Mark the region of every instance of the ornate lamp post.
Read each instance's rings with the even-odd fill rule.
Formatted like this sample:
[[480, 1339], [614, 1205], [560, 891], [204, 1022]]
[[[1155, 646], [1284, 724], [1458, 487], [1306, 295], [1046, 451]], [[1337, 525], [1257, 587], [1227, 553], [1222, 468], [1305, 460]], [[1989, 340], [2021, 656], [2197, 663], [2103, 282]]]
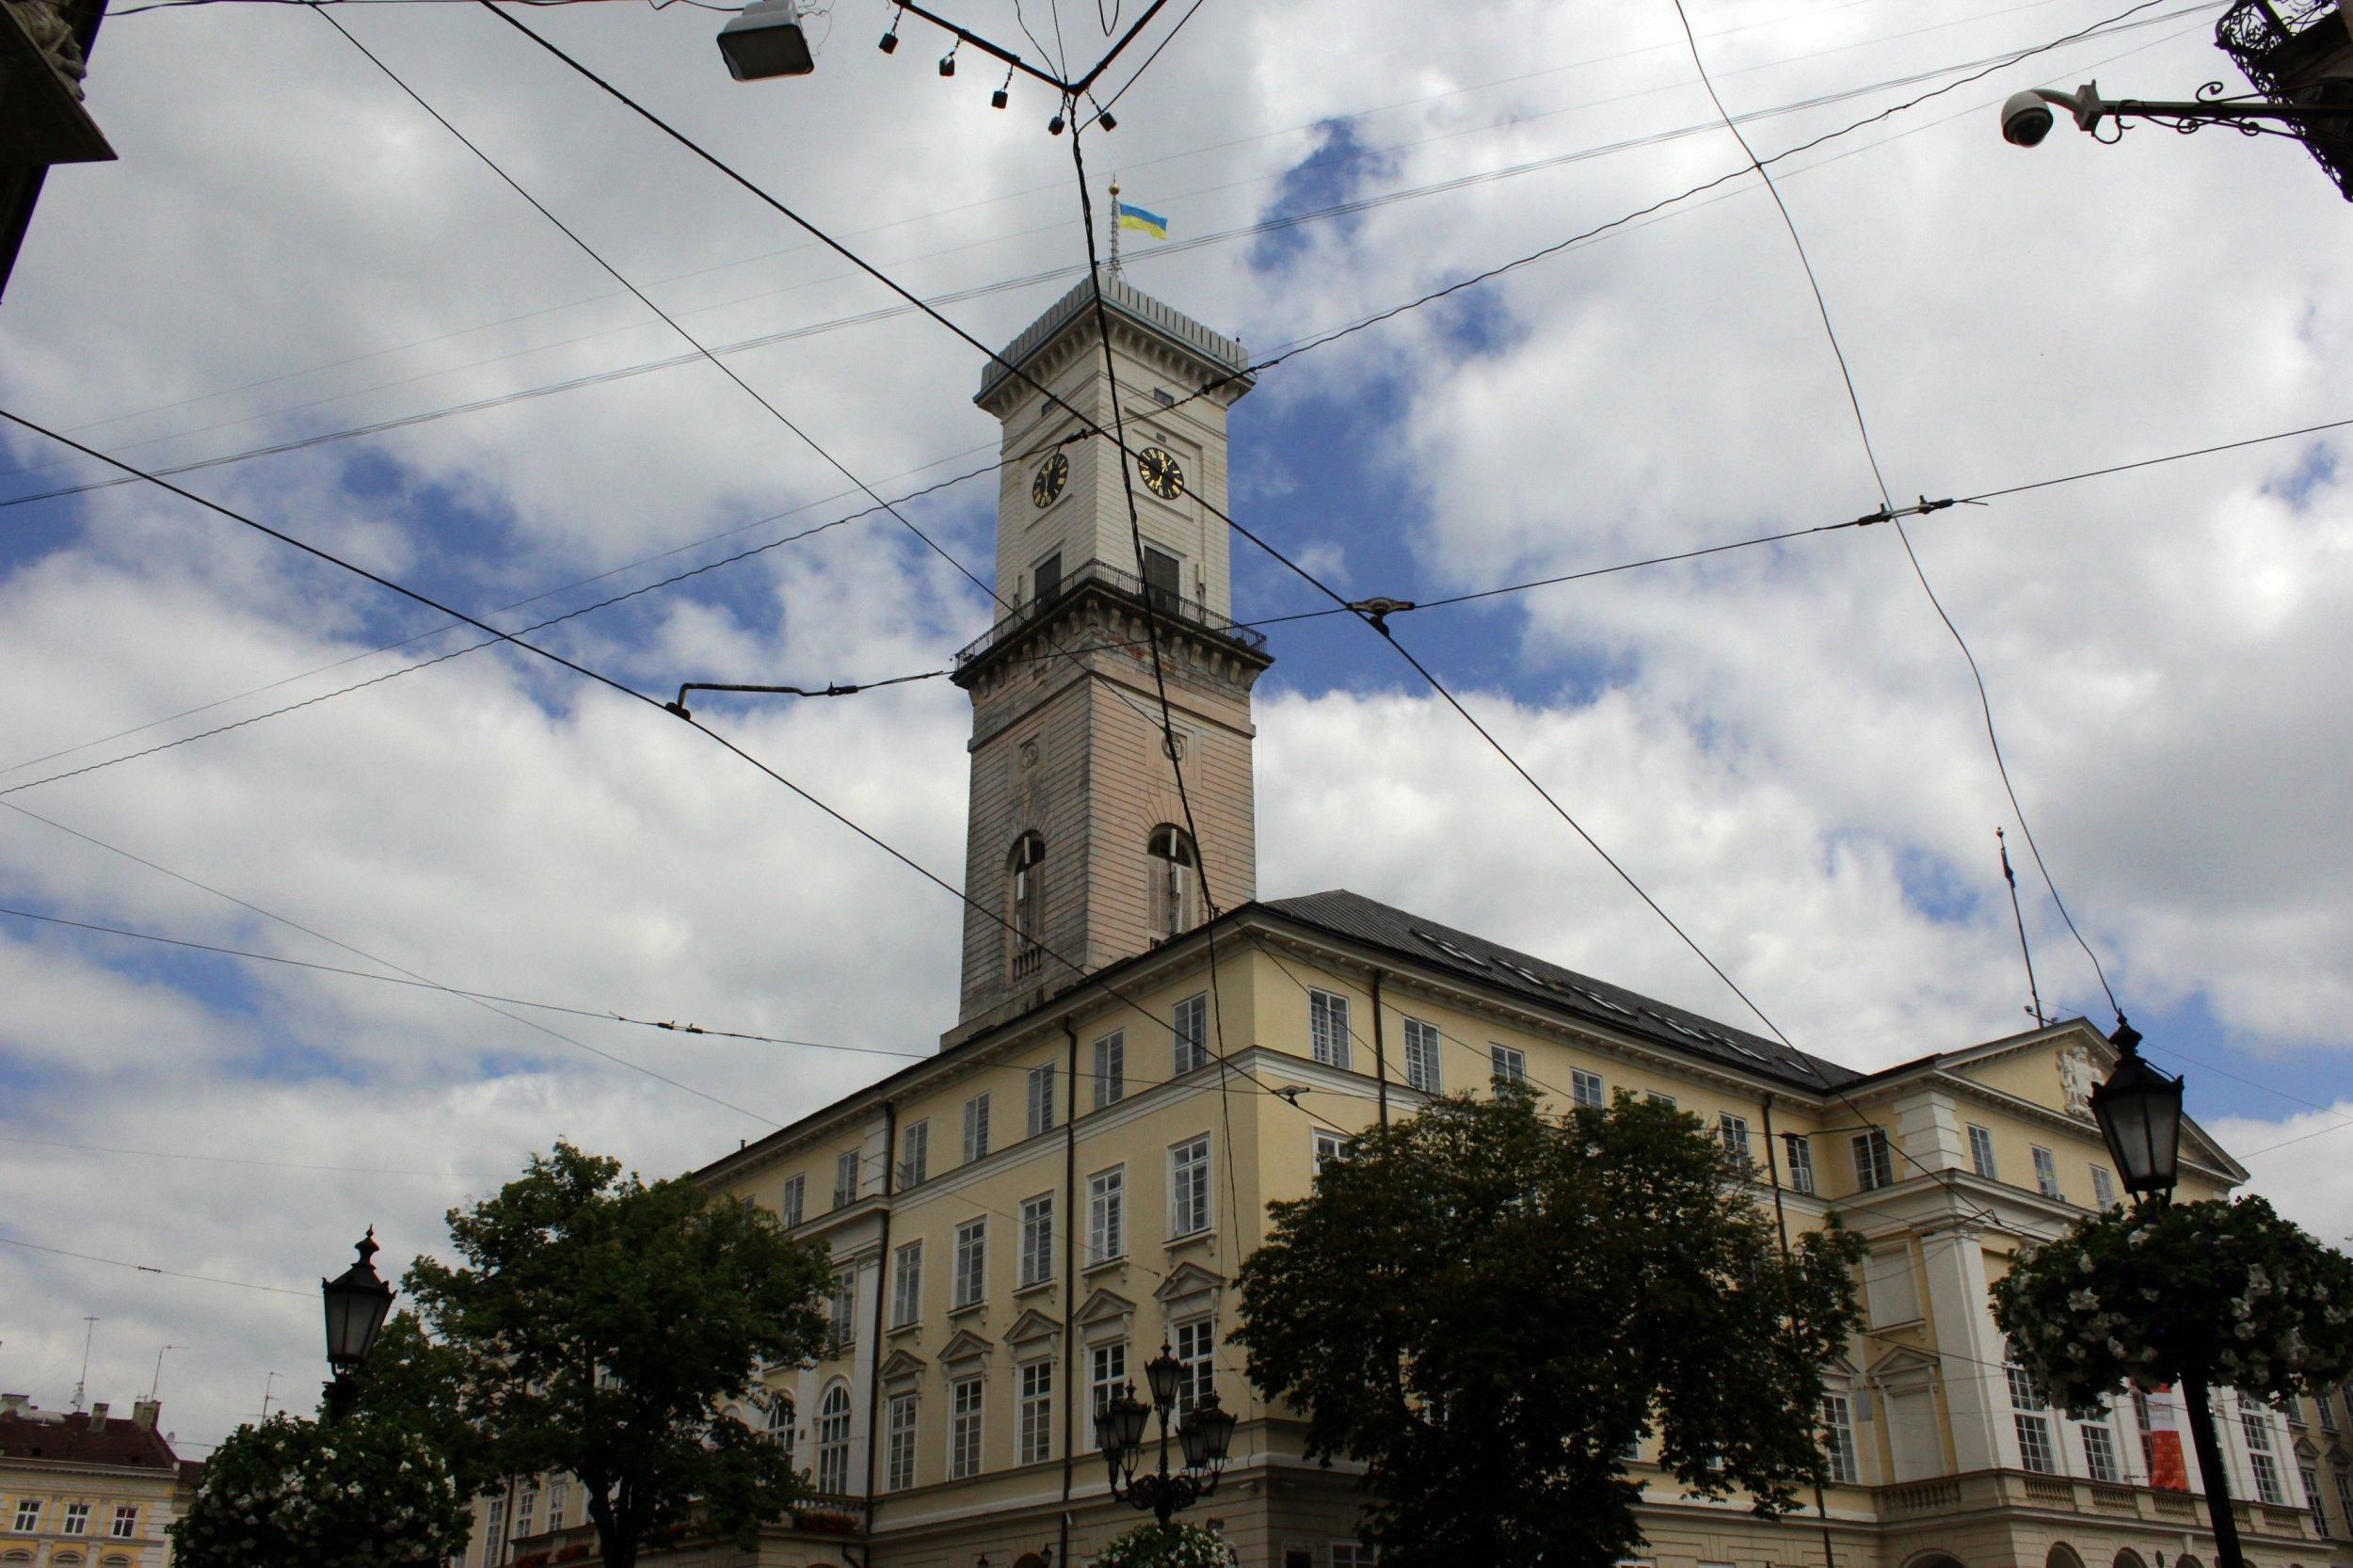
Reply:
[[[2141, 1037], [2121, 1016], [2111, 1041], [2121, 1054], [2108, 1080], [2091, 1091], [2092, 1111], [2127, 1189], [2147, 1205], [2167, 1205], [2178, 1179], [2178, 1157], [2184, 1082], [2148, 1064], [2137, 1052]], [[2223, 1461], [2215, 1428], [2208, 1392], [2202, 1374], [2185, 1370], [2179, 1379], [2204, 1486], [2218, 1568], [2245, 1568]]]
[[322, 1280], [328, 1359], [336, 1375], [327, 1385], [328, 1417], [337, 1420], [347, 1415], [359, 1392], [353, 1376], [368, 1356], [389, 1313], [395, 1291], [376, 1272], [371, 1259], [380, 1247], [374, 1241], [372, 1225], [357, 1247], [358, 1261], [334, 1281]]
[[[1214, 1392], [1208, 1393], [1176, 1423], [1184, 1467], [1172, 1475], [1169, 1466], [1169, 1435], [1183, 1368], [1164, 1342], [1160, 1353], [1144, 1368], [1153, 1403], [1148, 1408], [1135, 1398], [1132, 1383], [1124, 1394], [1096, 1410], [1096, 1426], [1098, 1446], [1107, 1464], [1113, 1496], [1140, 1510], [1150, 1510], [1164, 1527], [1175, 1513], [1214, 1493], [1228, 1454], [1238, 1417], [1223, 1410]], [[1147, 1417], [1156, 1411], [1160, 1420], [1158, 1474], [1136, 1475]]]

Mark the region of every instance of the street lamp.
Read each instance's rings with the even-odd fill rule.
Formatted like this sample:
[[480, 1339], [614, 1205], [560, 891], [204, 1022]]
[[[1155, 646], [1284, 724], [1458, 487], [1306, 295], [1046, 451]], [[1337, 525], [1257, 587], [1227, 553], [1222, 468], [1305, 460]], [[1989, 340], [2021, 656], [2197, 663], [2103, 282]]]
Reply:
[[[2153, 1208], [2168, 1206], [2178, 1178], [2178, 1156], [2184, 1083], [2181, 1078], [2167, 1075], [2150, 1065], [2137, 1053], [2141, 1036], [2120, 1016], [2111, 1042], [2121, 1054], [2106, 1081], [2092, 1088], [2092, 1112], [2127, 1188]], [[2202, 1372], [2183, 1371], [2179, 1380], [2203, 1480], [2211, 1527], [2215, 1535], [2217, 1568], [2245, 1568], [2226, 1474]]]
[[389, 1312], [395, 1292], [376, 1272], [371, 1260], [380, 1247], [374, 1241], [372, 1225], [361, 1241], [355, 1245], [359, 1260], [333, 1281], [322, 1280], [328, 1359], [336, 1375], [327, 1385], [328, 1416], [337, 1419], [348, 1414], [358, 1391], [354, 1375], [371, 1352]]
[[2030, 148], [2041, 144], [2055, 123], [2052, 105], [2066, 110], [2082, 130], [2096, 136], [2102, 120], [2115, 120], [2121, 133], [2124, 119], [2140, 118], [2168, 122], [2178, 131], [2190, 132], [2206, 123], [2237, 122], [2247, 134], [2256, 134], [2261, 120], [2304, 123], [2345, 122], [2353, 118], [2353, 103], [2295, 103], [2250, 99], [2221, 99], [2222, 83], [2209, 83], [2196, 101], [2104, 100], [2093, 82], [2085, 84], [2073, 93], [2045, 88], [2025, 89], [2009, 96], [2001, 109], [2003, 138], [2015, 146]]
[[[1108, 1465], [1112, 1495], [1135, 1508], [1153, 1512], [1160, 1525], [1167, 1526], [1173, 1514], [1215, 1493], [1239, 1419], [1222, 1408], [1214, 1391], [1208, 1393], [1176, 1423], [1184, 1468], [1173, 1475], [1169, 1468], [1169, 1435], [1183, 1369], [1164, 1342], [1160, 1353], [1144, 1368], [1153, 1401], [1149, 1409], [1135, 1398], [1133, 1384], [1096, 1410], [1096, 1426], [1098, 1446]], [[1136, 1475], [1147, 1417], [1156, 1412], [1160, 1421], [1158, 1474]]]
[[796, 0], [754, 0], [725, 25], [716, 40], [732, 79], [744, 81], [812, 73], [814, 68], [813, 56], [802, 26]]

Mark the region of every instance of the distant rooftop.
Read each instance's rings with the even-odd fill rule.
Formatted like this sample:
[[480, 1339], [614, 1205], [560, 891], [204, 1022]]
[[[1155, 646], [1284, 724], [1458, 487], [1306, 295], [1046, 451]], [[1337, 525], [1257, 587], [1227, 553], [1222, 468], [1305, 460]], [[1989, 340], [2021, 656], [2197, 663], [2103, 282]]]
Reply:
[[116, 1414], [102, 1416], [103, 1404], [89, 1414], [51, 1412], [14, 1402], [22, 1397], [12, 1397], [11, 1407], [0, 1413], [0, 1462], [36, 1461], [72, 1464], [136, 1468], [175, 1475], [179, 1461], [166, 1437], [155, 1429], [157, 1407], [139, 1400], [133, 1417]]
[[1262, 907], [1298, 921], [1403, 953], [1535, 999], [1593, 1022], [1650, 1038], [1677, 1051], [1817, 1092], [1837, 1090], [1866, 1076], [1770, 1040], [1565, 968], [1346, 890], [1342, 889], [1263, 902]]
[[[1250, 362], [1241, 341], [1217, 332], [1129, 285], [1124, 279], [1106, 270], [1099, 273], [1106, 311], [1125, 317], [1213, 364], [1224, 372], [1241, 375]], [[1007, 366], [1021, 367], [1084, 311], [1092, 311], [1095, 295], [1084, 278], [1012, 341], [1000, 357], [985, 365], [975, 402], [985, 402], [1013, 373]], [[1245, 376], [1241, 384], [1246, 388], [1251, 383]]]

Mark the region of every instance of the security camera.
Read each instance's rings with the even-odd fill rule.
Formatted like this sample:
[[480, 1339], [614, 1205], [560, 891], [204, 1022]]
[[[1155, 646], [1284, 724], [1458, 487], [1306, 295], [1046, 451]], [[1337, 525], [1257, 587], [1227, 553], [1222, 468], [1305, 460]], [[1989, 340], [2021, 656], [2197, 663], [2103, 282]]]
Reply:
[[2055, 122], [2055, 117], [2050, 106], [2037, 91], [2029, 89], [2011, 94], [2003, 104], [2001, 119], [2003, 138], [2011, 145], [2025, 148], [2037, 146], [2045, 138]]
[[723, 27], [717, 40], [732, 78], [740, 81], [811, 73], [814, 68], [813, 58], [794, 0], [755, 0]]

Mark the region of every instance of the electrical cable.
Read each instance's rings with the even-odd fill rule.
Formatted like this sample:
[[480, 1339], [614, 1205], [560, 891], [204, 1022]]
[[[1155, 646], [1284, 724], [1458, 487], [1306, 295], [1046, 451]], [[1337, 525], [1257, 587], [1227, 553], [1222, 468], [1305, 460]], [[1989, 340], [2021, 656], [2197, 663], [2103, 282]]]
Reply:
[[77, 1260], [102, 1264], [173, 1278], [232, 1287], [252, 1290], [314, 1299], [317, 1292], [259, 1284], [130, 1262], [41, 1244], [11, 1237], [0, 1236], [0, 1244]]
[[1131, 75], [1109, 98], [1098, 104], [1096, 114], [1087, 122], [1093, 124], [1110, 112], [1119, 101], [1142, 77], [1200, 8], [1205, 0], [1194, 1]]
[[22, 1144], [61, 1150], [145, 1158], [167, 1159], [217, 1164], [321, 1173], [401, 1176], [463, 1180], [506, 1180], [505, 1174], [374, 1167], [270, 1160], [106, 1145], [96, 1145], [46, 1139], [0, 1134], [0, 1144]]

